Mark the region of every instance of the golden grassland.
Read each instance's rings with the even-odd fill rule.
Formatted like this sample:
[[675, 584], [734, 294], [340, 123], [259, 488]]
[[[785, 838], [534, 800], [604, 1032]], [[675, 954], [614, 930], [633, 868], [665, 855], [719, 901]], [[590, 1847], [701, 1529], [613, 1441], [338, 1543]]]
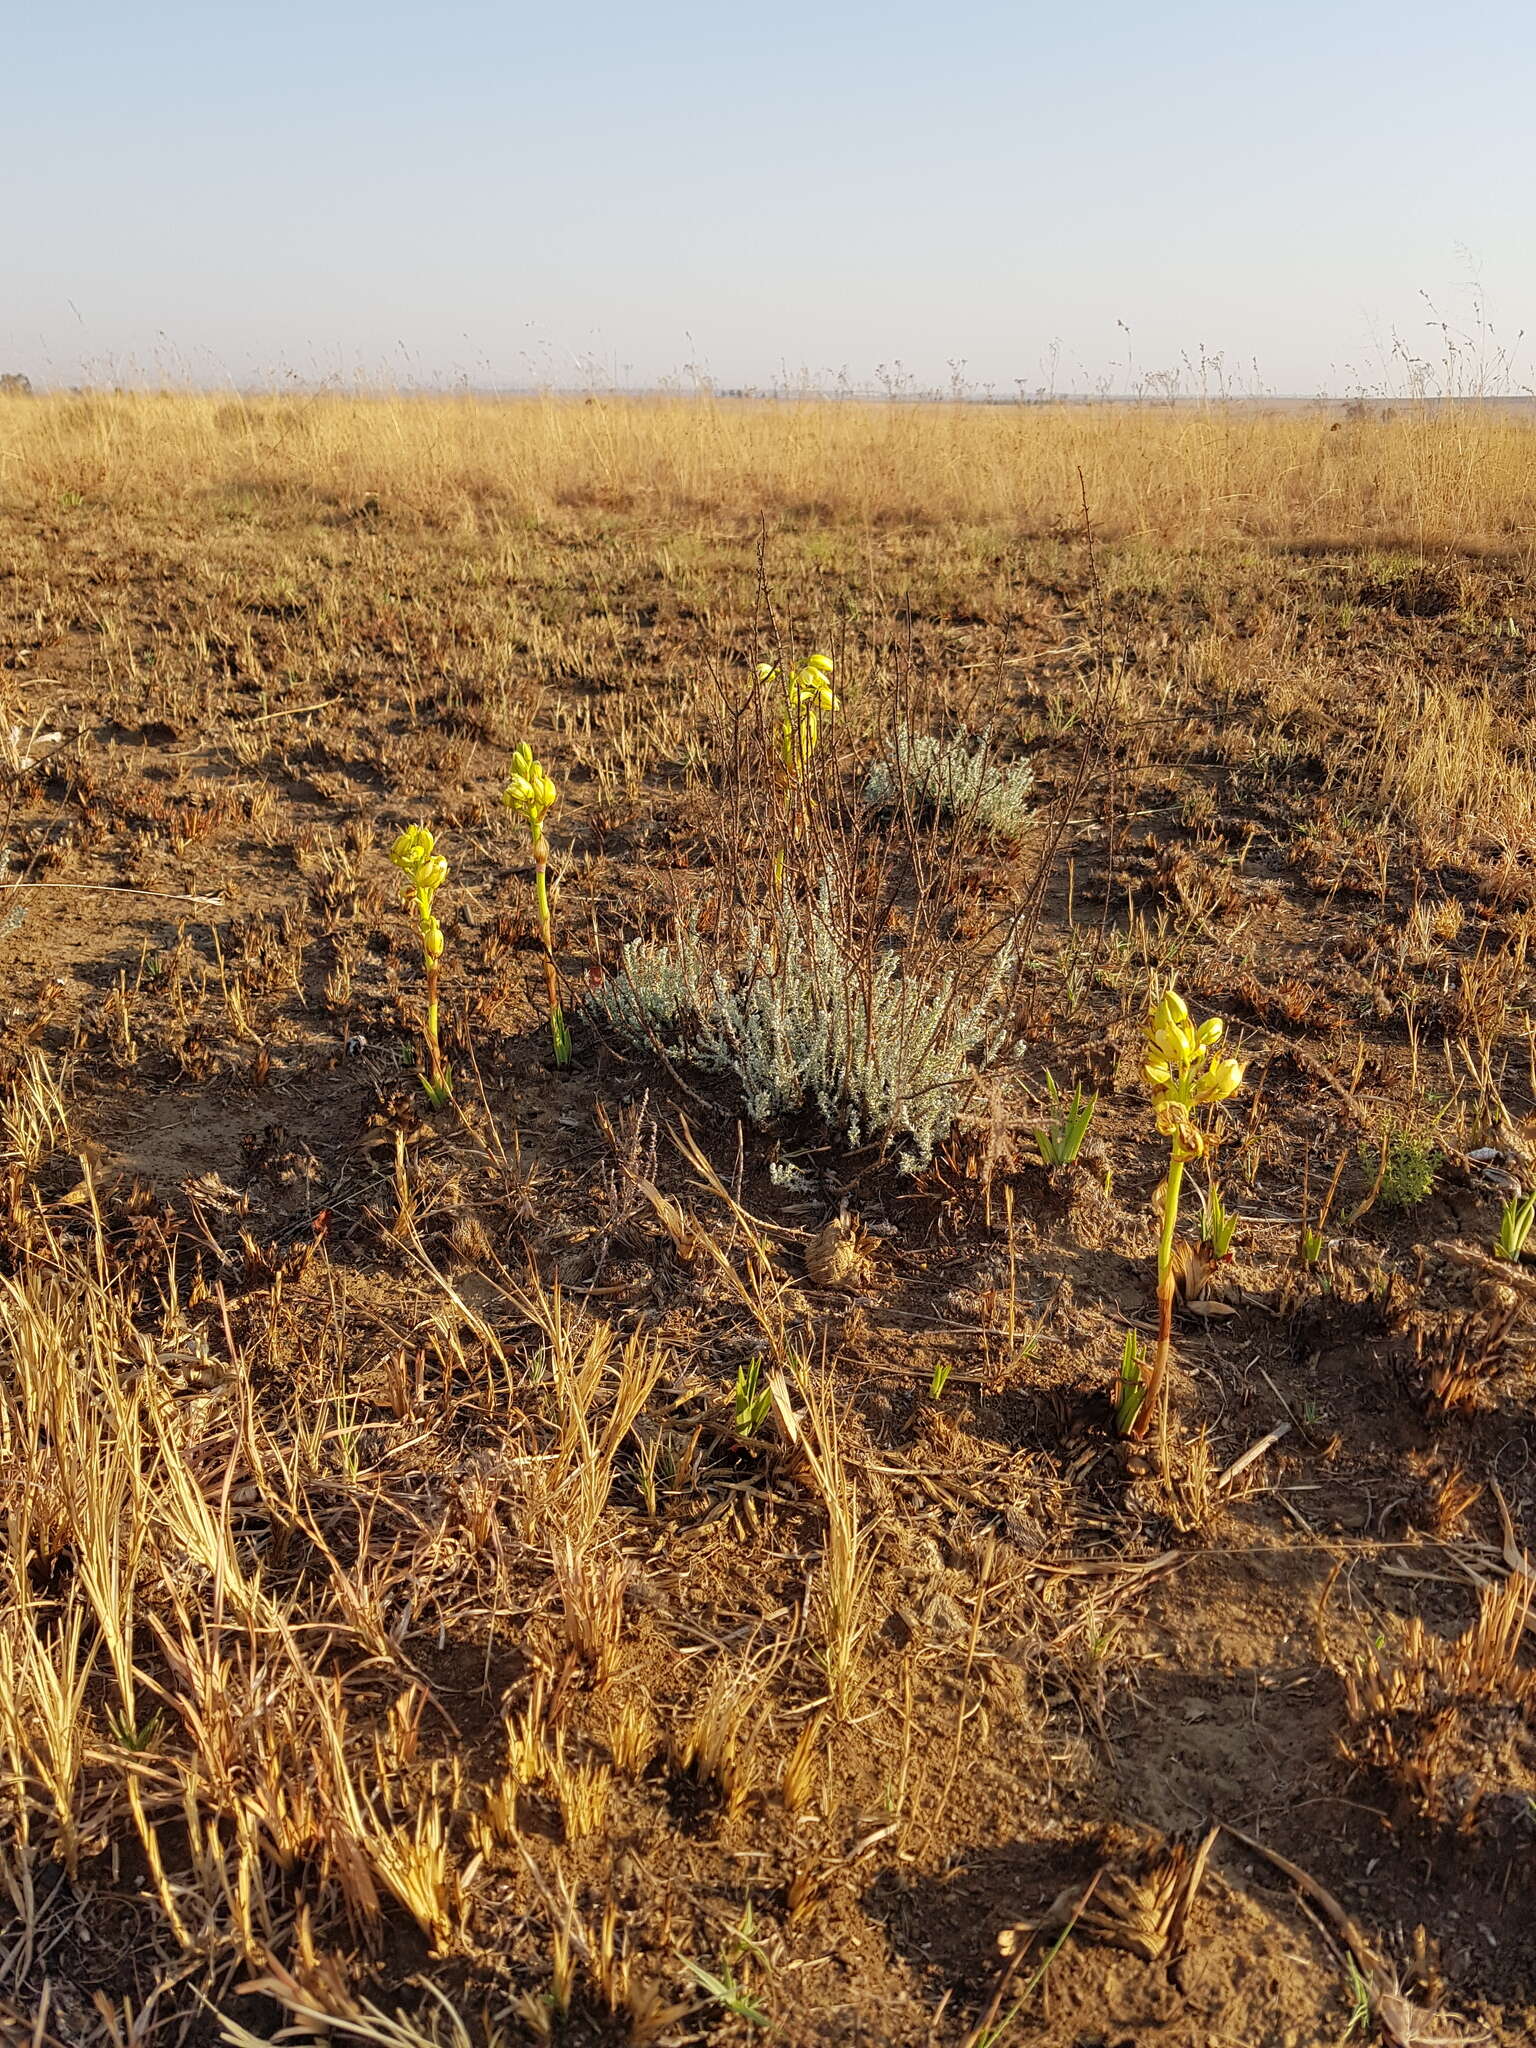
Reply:
[[122, 507], [196, 506], [210, 489], [362, 499], [371, 492], [449, 524], [488, 504], [531, 516], [581, 504], [684, 518], [721, 511], [735, 521], [782, 515], [860, 522], [1002, 524], [1036, 533], [1080, 529], [1085, 501], [1102, 532], [1182, 546], [1241, 540], [1526, 551], [1536, 535], [1536, 478], [1530, 421], [1515, 411], [1466, 405], [1408, 408], [1384, 418], [1342, 418], [1338, 408], [1267, 410], [1256, 404], [1203, 408], [1081, 405], [1015, 407], [590, 398], [486, 400], [90, 394], [0, 399], [0, 488], [24, 504], [66, 493], [101, 494]]
[[[0, 400], [0, 1779], [0, 2043], [61, 2048], [352, 2039], [386, 2048], [642, 2047], [685, 2042], [1076, 2048], [1087, 2041], [1323, 2048], [1370, 2019], [1392, 2043], [1457, 2037], [1453, 2006], [1511, 2048], [1536, 2018], [1530, 1566], [1534, 1281], [1492, 1245], [1511, 1192], [1536, 1176], [1532, 429], [1499, 409], [1300, 410], [78, 394]], [[627, 942], [731, 937], [821, 890], [857, 1013], [893, 948], [909, 973], [1002, 992], [1007, 1050], [965, 1066], [952, 1125], [916, 1174], [799, 1112], [755, 1125], [716, 1076], [602, 1030], [582, 998]], [[1162, 1143], [1141, 1077], [1148, 990], [1173, 973], [1249, 1069], [1211, 1129], [1239, 1237], [1229, 1270], [1186, 1214], [1169, 1420], [1144, 1450], [1115, 1439], [1118, 1362], [1151, 1332]], [[999, 836], [921, 799], [911, 738], [960, 732], [1035, 778], [1028, 823]], [[440, 834], [445, 1107], [420, 1092], [421, 961], [388, 848], [415, 821]], [[755, 664], [829, 649], [840, 695], [791, 826]], [[573, 1067], [557, 1072], [529, 840], [499, 804], [512, 747], [528, 738], [560, 791], [545, 828]], [[1097, 1101], [1080, 1161], [1040, 1156], [1060, 1081]]]

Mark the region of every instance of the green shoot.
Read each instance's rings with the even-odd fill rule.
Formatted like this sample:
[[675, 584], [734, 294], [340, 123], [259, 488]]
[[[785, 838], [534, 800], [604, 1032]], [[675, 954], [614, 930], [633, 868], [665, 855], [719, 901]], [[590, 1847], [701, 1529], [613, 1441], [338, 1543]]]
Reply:
[[769, 2027], [769, 2017], [746, 1988], [737, 1983], [730, 1967], [723, 1964], [718, 1976], [689, 1959], [685, 1966], [701, 1988], [733, 2015], [754, 2026]]
[[747, 1365], [738, 1369], [733, 1394], [734, 1420], [737, 1434], [744, 1439], [755, 1436], [767, 1420], [773, 1403], [770, 1391], [762, 1381], [762, 1359], [755, 1355]]
[[1085, 1094], [1080, 1082], [1076, 1084], [1069, 1100], [1048, 1071], [1045, 1081], [1052, 1115], [1046, 1126], [1035, 1131], [1034, 1137], [1045, 1167], [1058, 1167], [1072, 1164], [1077, 1159], [1097, 1104], [1097, 1094]]
[[1494, 1248], [1496, 1256], [1510, 1263], [1519, 1262], [1536, 1217], [1536, 1191], [1524, 1196], [1518, 1190], [1504, 1204]]
[[1135, 1330], [1128, 1330], [1124, 1342], [1118, 1378], [1116, 1405], [1116, 1430], [1120, 1436], [1129, 1435], [1141, 1408], [1145, 1390], [1140, 1342]]
[[1352, 2004], [1349, 2022], [1344, 2037], [1347, 2041], [1358, 2033], [1363, 2036], [1369, 2031], [1371, 2023], [1371, 1997], [1369, 1983], [1351, 1956], [1345, 1957]]
[[1201, 1238], [1217, 1258], [1224, 1258], [1229, 1254], [1239, 1220], [1237, 1215], [1226, 1210], [1218, 1184], [1213, 1177], [1201, 1206]]
[[934, 1402], [941, 1399], [953, 1370], [953, 1360], [944, 1359], [936, 1363], [930, 1380], [929, 1393]]

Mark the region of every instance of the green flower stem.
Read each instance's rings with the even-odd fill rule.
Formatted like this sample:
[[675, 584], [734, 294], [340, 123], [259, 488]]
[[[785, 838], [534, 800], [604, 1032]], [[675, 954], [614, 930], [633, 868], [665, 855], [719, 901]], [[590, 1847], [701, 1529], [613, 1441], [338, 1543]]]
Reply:
[[436, 963], [426, 966], [426, 1004], [425, 1033], [429, 1062], [428, 1096], [434, 1104], [446, 1103], [452, 1092], [442, 1058], [439, 1031], [439, 969]]
[[1165, 1188], [1162, 1228], [1159, 1246], [1157, 1292], [1159, 1315], [1158, 1343], [1152, 1367], [1145, 1384], [1142, 1397], [1127, 1434], [1138, 1439], [1145, 1436], [1160, 1395], [1170, 1354], [1174, 1289], [1173, 1248], [1185, 1161], [1176, 1156], [1171, 1160]]
[[1176, 1157], [1171, 1162], [1166, 1184], [1163, 1219], [1158, 1258], [1158, 1287], [1160, 1295], [1167, 1289], [1171, 1273], [1175, 1232], [1185, 1164], [1183, 1160]]
[[536, 900], [544, 957], [551, 1028], [557, 1066], [570, 1064], [570, 1034], [563, 1015], [552, 945], [552, 922], [546, 877], [547, 845], [541, 834], [536, 834], [534, 846]]

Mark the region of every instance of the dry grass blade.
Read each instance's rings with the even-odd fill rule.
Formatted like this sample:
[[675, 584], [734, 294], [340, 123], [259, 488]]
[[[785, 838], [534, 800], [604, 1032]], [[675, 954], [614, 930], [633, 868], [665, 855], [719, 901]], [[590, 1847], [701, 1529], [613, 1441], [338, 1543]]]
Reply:
[[475, 2048], [475, 2041], [464, 2019], [439, 1988], [427, 1982], [422, 1988], [438, 2007], [418, 2020], [397, 2012], [392, 2017], [367, 2001], [346, 1999], [330, 2009], [318, 2007], [293, 1979], [285, 1973], [267, 1975], [241, 1987], [246, 1994], [266, 1996], [280, 2003], [292, 2022], [275, 2040], [257, 2035], [238, 2022], [220, 2015], [221, 2038], [228, 2048], [283, 2048], [286, 2043], [307, 2038], [318, 2042], [339, 2039], [361, 2042], [367, 2048]]
[[809, 1424], [803, 1451], [828, 1517], [826, 1547], [813, 1583], [813, 1608], [819, 1623], [828, 1690], [836, 1713], [849, 1714], [859, 1682], [859, 1649], [873, 1621], [868, 1601], [876, 1562], [874, 1532], [862, 1516], [859, 1493], [844, 1456], [841, 1421], [833, 1392], [824, 1380], [806, 1366], [797, 1377]]

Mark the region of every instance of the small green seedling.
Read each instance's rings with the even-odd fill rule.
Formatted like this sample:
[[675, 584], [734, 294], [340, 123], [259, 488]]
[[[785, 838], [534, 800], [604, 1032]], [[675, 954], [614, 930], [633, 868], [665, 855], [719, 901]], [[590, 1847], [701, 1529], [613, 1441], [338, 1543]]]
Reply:
[[687, 1960], [686, 1967], [702, 1990], [734, 2016], [754, 2026], [769, 2027], [769, 2017], [747, 1989], [736, 1982], [733, 1971], [724, 1964], [718, 1976], [692, 1960]]
[[1499, 1230], [1494, 1247], [1496, 1256], [1510, 1263], [1519, 1262], [1536, 1218], [1536, 1191], [1524, 1196], [1518, 1191], [1505, 1202], [1501, 1213]]
[[772, 1406], [771, 1392], [762, 1380], [762, 1359], [754, 1355], [747, 1365], [738, 1369], [733, 1394], [733, 1408], [736, 1431], [741, 1438], [747, 1439], [757, 1434], [767, 1420]]
[[934, 1368], [929, 1385], [930, 1397], [935, 1401], [941, 1399], [953, 1370], [953, 1361], [947, 1359], [938, 1361]]
[[1226, 1211], [1218, 1183], [1213, 1178], [1201, 1206], [1201, 1240], [1218, 1259], [1225, 1259], [1229, 1254], [1239, 1220], [1237, 1214]]
[[1351, 2013], [1344, 2037], [1346, 2041], [1358, 2034], [1363, 2037], [1370, 2031], [1372, 2011], [1370, 1985], [1352, 1957], [1345, 1957], [1351, 1998]]
[[1118, 1377], [1116, 1408], [1116, 1430], [1121, 1437], [1129, 1435], [1142, 1406], [1145, 1390], [1140, 1341], [1135, 1330], [1128, 1330], [1124, 1342]]
[[1400, 1129], [1385, 1134], [1374, 1161], [1380, 1203], [1387, 1209], [1402, 1210], [1415, 1207], [1427, 1199], [1433, 1191], [1442, 1159], [1440, 1153], [1422, 1138]]
[[1050, 1169], [1076, 1162], [1097, 1104], [1097, 1094], [1085, 1093], [1080, 1083], [1076, 1084], [1069, 1100], [1048, 1071], [1046, 1083], [1051, 1115], [1046, 1126], [1035, 1131], [1034, 1136], [1043, 1164]]

